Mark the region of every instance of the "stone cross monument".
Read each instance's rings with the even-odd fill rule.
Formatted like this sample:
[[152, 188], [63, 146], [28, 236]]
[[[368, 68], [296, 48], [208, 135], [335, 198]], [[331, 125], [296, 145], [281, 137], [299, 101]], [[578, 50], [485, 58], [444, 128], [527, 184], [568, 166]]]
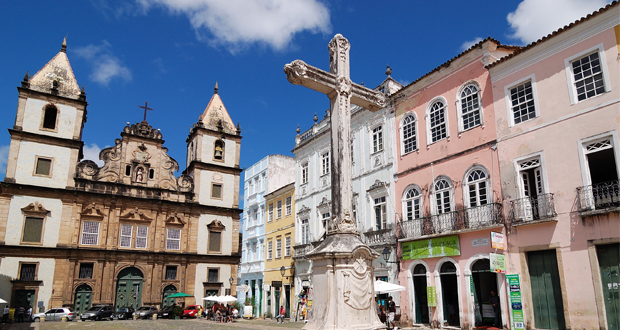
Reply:
[[350, 42], [338, 33], [328, 44], [330, 55], [330, 73], [311, 66], [300, 60], [295, 60], [283, 68], [289, 82], [307, 87], [325, 94], [329, 97], [331, 106], [331, 191], [332, 219], [328, 222], [326, 239], [306, 256], [313, 261], [313, 279], [314, 295], [311, 319], [304, 329], [308, 330], [321, 329], [377, 329], [386, 328], [377, 317], [374, 300], [374, 287], [372, 261], [379, 256], [361, 241], [357, 230], [356, 221], [352, 217], [352, 205], [350, 135], [351, 103], [376, 112], [386, 106], [386, 97], [382, 93], [351, 82], [349, 71], [349, 56]]

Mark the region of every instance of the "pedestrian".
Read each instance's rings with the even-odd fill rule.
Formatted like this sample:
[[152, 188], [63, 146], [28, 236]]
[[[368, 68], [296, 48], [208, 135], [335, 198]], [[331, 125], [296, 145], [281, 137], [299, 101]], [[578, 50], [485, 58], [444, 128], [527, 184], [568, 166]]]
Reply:
[[284, 323], [285, 311], [285, 309], [283, 305], [281, 305], [279, 310], [279, 314], [276, 318], [277, 323]]
[[500, 304], [499, 298], [496, 293], [495, 290], [491, 290], [490, 296], [489, 298], [489, 302], [493, 308], [494, 314], [494, 326], [499, 328], [501, 325]]
[[24, 322], [24, 318], [25, 308], [22, 306], [20, 306], [17, 311], [17, 321], [15, 322], [22, 323]]
[[28, 308], [27, 312], [26, 317], [28, 321], [28, 322], [32, 322], [32, 306], [29, 305]]
[[393, 300], [392, 296], [389, 297], [388, 306], [388, 320], [392, 328], [396, 330], [395, 324], [394, 322], [396, 310], [396, 306]]
[[375, 297], [375, 302], [376, 312], [378, 317], [381, 318], [381, 313], [380, 304], [378, 300], [378, 297]]
[[2, 323], [5, 323], [9, 321], [9, 314], [10, 310], [8, 305], [7, 304], [4, 308], [3, 313]]

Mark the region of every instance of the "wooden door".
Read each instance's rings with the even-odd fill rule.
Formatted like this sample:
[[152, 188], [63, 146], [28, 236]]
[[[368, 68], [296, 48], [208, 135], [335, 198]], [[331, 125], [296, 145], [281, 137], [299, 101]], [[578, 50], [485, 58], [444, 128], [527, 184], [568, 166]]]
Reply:
[[78, 287], [75, 292], [74, 307], [75, 311], [81, 314], [85, 311], [91, 307], [92, 301], [92, 289], [89, 285], [83, 284]]
[[556, 254], [556, 250], [538, 251], [528, 252], [528, 265], [531, 284], [531, 288], [535, 326], [538, 329], [564, 329], [565, 325], [562, 295]]
[[613, 244], [601, 245], [597, 246], [597, 251], [601, 276], [601, 280], [603, 289], [603, 296], [605, 307], [608, 329], [611, 330], [620, 330], [620, 243]]

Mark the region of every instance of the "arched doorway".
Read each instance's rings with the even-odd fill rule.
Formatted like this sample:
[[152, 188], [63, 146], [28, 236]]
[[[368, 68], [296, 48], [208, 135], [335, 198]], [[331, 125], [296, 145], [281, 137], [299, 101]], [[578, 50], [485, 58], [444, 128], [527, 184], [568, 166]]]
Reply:
[[454, 263], [448, 261], [443, 263], [440, 270], [440, 278], [442, 294], [443, 318], [444, 322], [451, 326], [460, 326], [459, 311], [458, 287], [456, 267]]
[[123, 269], [118, 275], [117, 280], [116, 295], [115, 308], [126, 307], [131, 307], [135, 309], [139, 308], [141, 305], [141, 301], [143, 281], [143, 274], [139, 269], [132, 267]]
[[164, 288], [162, 298], [162, 309], [169, 306], [173, 305], [175, 302], [176, 298], [168, 298], [168, 296], [172, 295], [178, 292], [177, 288], [173, 285], [169, 285]]
[[86, 284], [82, 284], [76, 288], [74, 298], [75, 296], [74, 303], [74, 310], [80, 314], [91, 307], [92, 299], [92, 288]]
[[427, 271], [426, 267], [422, 264], [418, 264], [414, 267], [413, 276], [414, 300], [415, 315], [416, 319], [415, 322], [418, 324], [429, 324], [429, 319], [427, 293]]
[[496, 295], [498, 295], [497, 282], [497, 275], [490, 270], [490, 259], [478, 259], [472, 266], [472, 278], [474, 286], [474, 292], [472, 292], [474, 300], [475, 312], [475, 326], [492, 326], [494, 323], [494, 313], [493, 308], [490, 304], [491, 291], [494, 291]]

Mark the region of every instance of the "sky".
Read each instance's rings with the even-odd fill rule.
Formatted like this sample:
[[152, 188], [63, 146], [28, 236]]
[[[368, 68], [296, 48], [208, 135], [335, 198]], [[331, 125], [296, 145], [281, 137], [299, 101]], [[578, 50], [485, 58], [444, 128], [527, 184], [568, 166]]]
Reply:
[[[148, 113], [147, 122], [162, 132], [169, 155], [178, 161], [181, 172], [185, 167], [186, 139], [190, 129], [210, 101], [216, 81], [219, 86], [219, 93], [233, 121], [242, 127], [240, 166], [245, 169], [271, 153], [292, 156], [297, 126], [304, 132], [312, 126], [315, 112], [321, 118], [330, 105], [326, 95], [287, 82], [283, 66], [297, 58], [328, 72], [329, 66], [328, 42], [339, 32], [350, 41], [351, 80], [373, 88], [384, 81], [387, 64], [392, 68], [392, 78], [406, 85], [488, 36], [508, 45], [525, 45], [606, 5], [609, 0], [560, 0], [396, 1], [248, 0], [128, 0], [34, 1], [3, 1], [0, 12], [0, 110], [0, 128], [11, 128], [14, 123], [18, 97], [17, 89], [27, 70], [32, 76], [60, 50], [63, 37], [67, 37], [67, 53], [79, 86], [84, 85], [87, 95], [88, 113], [83, 132], [85, 158], [97, 161], [100, 149], [113, 145], [127, 122], [136, 123], [143, 119], [143, 110], [137, 107], [146, 103], [155, 110]], [[0, 179], [4, 177], [10, 139], [8, 130], [0, 134]]]

